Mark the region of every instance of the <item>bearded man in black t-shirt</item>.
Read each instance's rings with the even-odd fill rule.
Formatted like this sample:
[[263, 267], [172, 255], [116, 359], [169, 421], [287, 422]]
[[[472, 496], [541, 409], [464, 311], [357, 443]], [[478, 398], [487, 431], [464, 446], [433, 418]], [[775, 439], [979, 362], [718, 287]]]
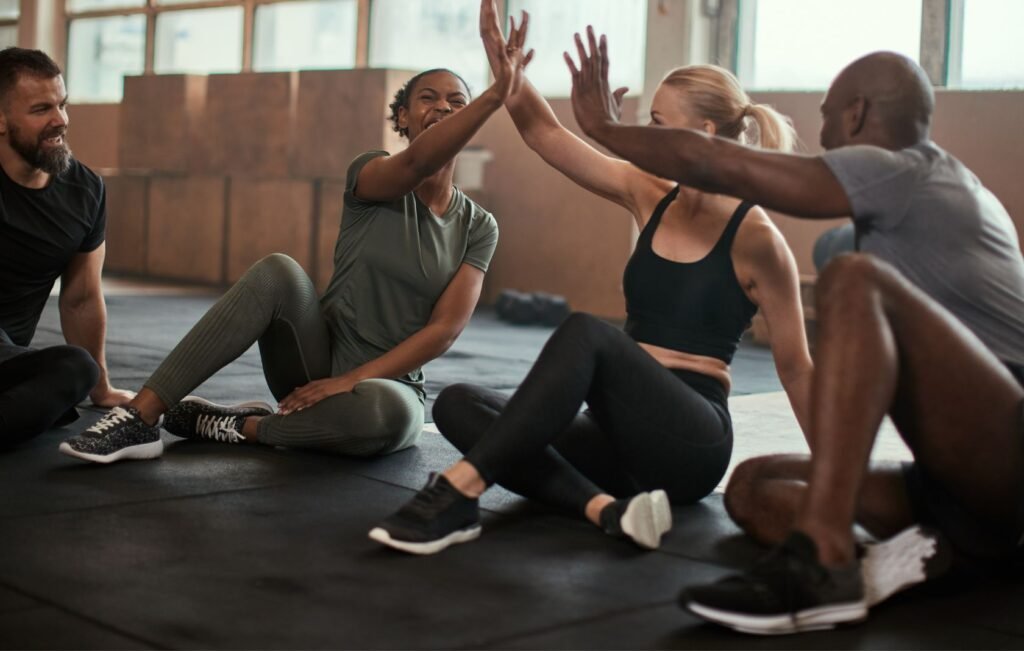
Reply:
[[[97, 406], [110, 407], [126, 403], [134, 394], [112, 388], [108, 380], [104, 355], [106, 312], [101, 286], [101, 273], [105, 252], [105, 197], [102, 179], [73, 158], [65, 140], [68, 126], [66, 89], [58, 65], [43, 52], [18, 48], [0, 50], [0, 449], [8, 448], [50, 428], [77, 419], [76, 404], [88, 395]], [[35, 350], [28, 347], [49, 294], [58, 276], [62, 280], [59, 302], [61, 325], [67, 345]]]

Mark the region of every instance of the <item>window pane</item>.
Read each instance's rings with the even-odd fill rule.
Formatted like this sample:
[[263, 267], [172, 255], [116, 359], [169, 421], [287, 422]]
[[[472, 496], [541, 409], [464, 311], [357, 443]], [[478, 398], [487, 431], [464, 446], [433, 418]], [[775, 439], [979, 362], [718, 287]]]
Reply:
[[0, 0], [0, 19], [18, 18], [20, 11], [20, 7], [19, 0]]
[[479, 0], [376, 0], [372, 3], [369, 60], [370, 67], [386, 67], [420, 71], [437, 67], [449, 68], [463, 77], [469, 83], [472, 94], [477, 95], [488, 86], [489, 70], [479, 35]]
[[4, 26], [0, 28], [0, 49], [18, 45], [18, 30], [16, 26]]
[[146, 5], [145, 0], [66, 0], [66, 10], [70, 13], [94, 10], [141, 7]]
[[961, 86], [975, 88], [985, 87], [992, 88], [1024, 87], [1024, 42], [1019, 35], [1020, 27], [1024, 22], [1024, 3], [1019, 0], [966, 0], [964, 10], [963, 54], [961, 73]]
[[157, 16], [154, 67], [156, 73], [189, 73], [240, 72], [242, 64], [243, 7], [228, 7], [214, 9], [166, 12]]
[[[919, 61], [922, 0], [861, 0], [840, 2], [816, 0], [756, 0], [756, 4], [743, 1], [741, 11], [749, 12], [752, 5], [756, 7], [752, 32], [741, 38], [740, 60], [752, 61], [749, 67], [741, 66], [741, 80], [749, 87], [779, 89], [826, 88], [841, 69], [860, 56], [878, 50], [896, 51]], [[747, 14], [740, 22], [752, 19]], [[753, 42], [747, 42], [752, 35]]]
[[350, 68], [355, 67], [357, 23], [357, 0], [319, 0], [258, 6], [255, 19], [253, 63], [255, 71], [288, 70], [324, 68]]
[[536, 49], [535, 57], [527, 71], [528, 78], [546, 96], [569, 97], [571, 90], [571, 78], [562, 54], [566, 51], [575, 54], [572, 35], [578, 31], [585, 39], [585, 27], [593, 24], [596, 34], [607, 34], [611, 64], [609, 72], [611, 84], [615, 87], [629, 86], [631, 93], [638, 94], [643, 91], [644, 79], [647, 8], [646, 0], [538, 0], [508, 0], [509, 13], [518, 20], [521, 10], [529, 11], [531, 18], [527, 47]]
[[68, 49], [68, 92], [71, 100], [81, 102], [120, 102], [123, 92], [123, 76], [141, 74], [144, 68], [146, 24], [144, 15], [85, 19], [75, 19], [70, 22]]

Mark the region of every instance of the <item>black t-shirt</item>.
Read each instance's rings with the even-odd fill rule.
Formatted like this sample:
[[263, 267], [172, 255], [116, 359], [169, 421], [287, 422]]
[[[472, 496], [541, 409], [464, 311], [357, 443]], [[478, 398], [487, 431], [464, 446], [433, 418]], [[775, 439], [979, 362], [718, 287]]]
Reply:
[[45, 303], [56, 279], [62, 275], [72, 257], [77, 253], [93, 251], [104, 242], [106, 214], [104, 185], [100, 177], [74, 159], [68, 172], [52, 178], [47, 188], [30, 189], [14, 183], [0, 167], [0, 326], [15, 344], [26, 347], [31, 340]]

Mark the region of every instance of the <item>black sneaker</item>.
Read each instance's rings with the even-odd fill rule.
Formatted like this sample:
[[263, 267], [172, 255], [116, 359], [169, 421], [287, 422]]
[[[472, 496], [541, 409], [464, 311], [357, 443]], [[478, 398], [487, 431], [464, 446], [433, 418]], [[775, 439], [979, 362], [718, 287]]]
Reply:
[[631, 498], [617, 500], [604, 507], [600, 513], [601, 528], [609, 535], [628, 538], [641, 547], [647, 549], [658, 549], [663, 534], [672, 528], [672, 514], [668, 498], [664, 490], [656, 490], [651, 492], [642, 492]]
[[818, 561], [816, 544], [802, 532], [794, 532], [745, 574], [729, 576], [715, 583], [686, 589], [680, 596], [681, 605], [706, 620], [746, 633], [766, 635], [785, 634], [833, 628], [837, 624], [862, 621], [868, 616], [859, 562], [855, 560], [843, 568], [826, 568]]
[[945, 574], [951, 566], [953, 555], [951, 545], [941, 533], [930, 528], [915, 525], [884, 541], [865, 544], [861, 560], [862, 574], [867, 605], [873, 607], [898, 592]]
[[62, 453], [89, 461], [100, 463], [109, 463], [124, 459], [149, 459], [161, 456], [163, 449], [159, 424], [149, 425], [144, 422], [139, 412], [133, 406], [114, 408], [100, 420], [80, 434], [62, 443], [59, 448]]
[[410, 502], [369, 532], [369, 538], [404, 552], [425, 555], [437, 553], [451, 545], [475, 540], [480, 534], [478, 500], [463, 496], [443, 475], [432, 473], [425, 487], [417, 493]]
[[249, 402], [231, 406], [218, 404], [193, 396], [188, 396], [166, 412], [163, 427], [170, 433], [181, 438], [204, 439], [234, 443], [245, 440], [241, 433], [245, 418], [270, 416], [274, 413], [273, 408], [264, 402]]

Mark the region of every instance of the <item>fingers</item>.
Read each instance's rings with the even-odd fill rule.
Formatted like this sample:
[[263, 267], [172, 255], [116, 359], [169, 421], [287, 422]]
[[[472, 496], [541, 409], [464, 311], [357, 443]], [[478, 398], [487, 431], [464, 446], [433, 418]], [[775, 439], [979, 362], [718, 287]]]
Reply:
[[530, 18], [529, 13], [524, 10], [521, 13], [520, 25], [518, 31], [516, 32], [514, 45], [522, 50], [524, 48], [528, 31], [529, 20]]
[[602, 79], [608, 79], [609, 63], [607, 52], [607, 40], [606, 35], [601, 34], [598, 54], [600, 71]]
[[588, 79], [588, 68], [589, 58], [583, 44], [582, 38], [579, 33], [574, 34], [574, 39], [579, 57], [580, 62], [579, 77], [582, 81], [586, 82]]
[[521, 66], [525, 69], [534, 58], [535, 50], [531, 49], [526, 55]]
[[628, 87], [620, 87], [614, 91], [613, 95], [617, 103], [622, 103], [624, 96], [628, 93], [629, 89]]
[[574, 83], [579, 79], [579, 72], [571, 55], [566, 51], [563, 54], [564, 59], [566, 62], [572, 76]]
[[322, 389], [317, 382], [313, 382], [296, 389], [278, 404], [278, 413], [282, 415], [286, 415], [306, 408], [318, 402], [324, 397]]

